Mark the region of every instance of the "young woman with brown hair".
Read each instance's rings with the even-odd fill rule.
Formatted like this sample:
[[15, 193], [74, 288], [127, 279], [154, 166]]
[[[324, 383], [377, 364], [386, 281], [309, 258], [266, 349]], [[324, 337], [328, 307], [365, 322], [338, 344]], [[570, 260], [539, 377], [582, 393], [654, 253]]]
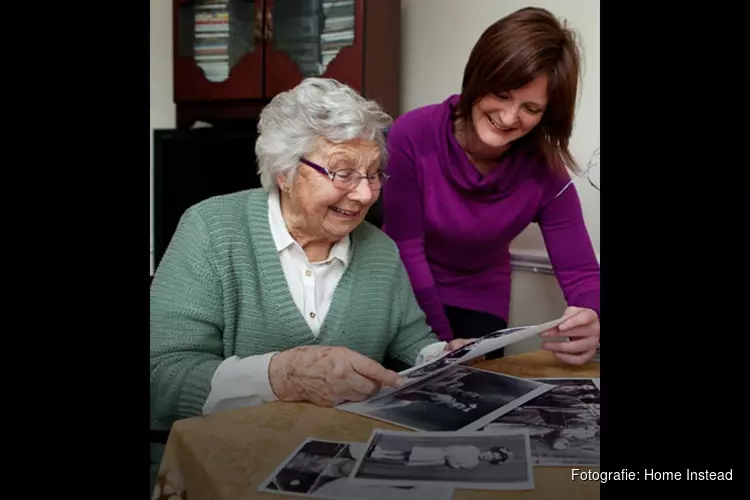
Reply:
[[477, 337], [508, 326], [511, 273], [509, 243], [533, 221], [539, 224], [554, 270], [569, 306], [563, 314], [569, 318], [547, 336], [566, 336], [570, 342], [546, 342], [542, 345], [567, 363], [583, 364], [595, 354], [599, 339], [600, 272], [598, 262], [585, 225], [578, 195], [567, 171], [578, 172], [578, 167], [569, 149], [580, 79], [580, 57], [574, 34], [545, 9], [523, 8], [489, 26], [475, 44], [465, 68], [461, 92], [439, 103], [408, 111], [395, 122], [388, 135], [389, 180], [382, 193], [384, 229], [397, 243], [419, 302], [430, 324], [442, 339]]

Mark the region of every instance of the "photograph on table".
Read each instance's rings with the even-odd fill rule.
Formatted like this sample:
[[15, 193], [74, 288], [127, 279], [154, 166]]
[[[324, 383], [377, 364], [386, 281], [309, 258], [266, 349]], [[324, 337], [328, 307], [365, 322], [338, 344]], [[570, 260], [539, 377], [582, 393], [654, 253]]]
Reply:
[[411, 486], [357, 485], [349, 483], [348, 478], [358, 458], [364, 454], [366, 447], [364, 443], [325, 440], [306, 438], [260, 486], [258, 490], [262, 492], [303, 497], [339, 500], [416, 500], [427, 498], [434, 500], [450, 500], [453, 494], [453, 487], [429, 485], [420, 487]]
[[591, 378], [538, 378], [534, 381], [552, 385], [553, 389], [496, 419], [482, 429], [486, 431], [506, 430], [516, 428], [523, 428], [529, 430], [533, 463], [538, 466], [600, 466], [600, 395], [598, 383], [599, 379]]
[[600, 407], [600, 391], [598, 385], [598, 379], [592, 378], [535, 378], [534, 381], [551, 385], [552, 389], [546, 392], [542, 395], [528, 402], [525, 406], [550, 407], [585, 409], [594, 409], [598, 411]]
[[529, 490], [534, 488], [533, 468], [531, 462], [529, 435], [524, 429], [495, 432], [460, 431], [454, 432], [419, 432], [376, 429], [371, 434], [364, 455], [357, 460], [349, 479], [353, 484], [398, 486], [409, 485], [420, 486], [425, 485], [442, 486], [466, 489], [497, 490]]
[[433, 378], [398, 390], [385, 396], [366, 401], [339, 405], [339, 409], [420, 431], [443, 431], [476, 430], [493, 421], [500, 416], [552, 389], [553, 385], [466, 366], [456, 366]]

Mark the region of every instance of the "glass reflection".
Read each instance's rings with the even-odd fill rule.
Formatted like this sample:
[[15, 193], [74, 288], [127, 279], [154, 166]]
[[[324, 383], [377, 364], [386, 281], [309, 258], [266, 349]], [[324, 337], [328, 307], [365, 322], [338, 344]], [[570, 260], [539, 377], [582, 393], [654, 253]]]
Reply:
[[184, 57], [192, 57], [203, 71], [208, 81], [221, 82], [228, 79], [231, 68], [246, 54], [254, 50], [256, 29], [255, 2], [251, 0], [196, 0], [181, 7], [180, 16], [180, 55]]
[[352, 45], [355, 35], [355, 7], [354, 0], [275, 0], [271, 16], [271, 41], [276, 49], [286, 52], [297, 64], [301, 74], [306, 77], [323, 75], [331, 61], [337, 56], [341, 49]]

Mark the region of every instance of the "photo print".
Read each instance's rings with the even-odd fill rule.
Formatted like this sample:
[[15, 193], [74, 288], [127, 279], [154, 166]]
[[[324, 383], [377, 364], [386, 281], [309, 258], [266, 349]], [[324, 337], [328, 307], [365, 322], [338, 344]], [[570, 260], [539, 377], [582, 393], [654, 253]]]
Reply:
[[467, 366], [455, 366], [450, 370], [427, 380], [398, 390], [390, 394], [368, 401], [339, 405], [339, 409], [420, 431], [441, 431], [476, 430], [495, 420], [500, 416], [552, 389], [552, 385], [532, 380], [520, 378]]
[[530, 436], [532, 457], [535, 465], [544, 466], [600, 466], [600, 404], [598, 379], [586, 378], [542, 378], [535, 381], [553, 385], [552, 389], [498, 418], [483, 428], [487, 431], [520, 428], [528, 429]]
[[466, 489], [497, 490], [528, 490], [534, 488], [534, 482], [528, 433], [524, 430], [491, 431], [425, 432], [396, 431], [374, 429], [365, 452], [355, 465], [349, 481], [365, 485], [438, 485]]
[[421, 500], [427, 498], [434, 500], [450, 500], [453, 494], [453, 488], [439, 485], [409, 486], [356, 485], [349, 482], [348, 477], [353, 470], [356, 460], [365, 453], [366, 443], [331, 441], [308, 438], [284, 460], [282, 464], [262, 483], [258, 490], [263, 492], [312, 498], [339, 500]]

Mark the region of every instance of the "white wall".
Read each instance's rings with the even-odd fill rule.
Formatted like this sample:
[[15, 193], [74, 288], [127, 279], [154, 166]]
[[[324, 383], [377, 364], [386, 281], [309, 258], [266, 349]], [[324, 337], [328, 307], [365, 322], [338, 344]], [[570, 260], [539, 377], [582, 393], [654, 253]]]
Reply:
[[[160, 128], [174, 128], [176, 121], [175, 106], [173, 102], [172, 43], [172, 0], [150, 0], [150, 122], [151, 126], [150, 135], [151, 148], [150, 159], [150, 178], [153, 179], [153, 130]], [[153, 252], [153, 193], [151, 199], [150, 224], [150, 242], [151, 252]], [[151, 255], [150, 272], [153, 273], [153, 255]], [[150, 187], [153, 191], [153, 183]]]
[[[450, 94], [459, 92], [464, 67], [472, 47], [483, 31], [496, 20], [522, 7], [531, 6], [542, 7], [565, 19], [579, 33], [584, 59], [584, 71], [581, 96], [571, 148], [578, 162], [584, 167], [599, 143], [599, 0], [539, 0], [532, 2], [513, 0], [402, 0], [402, 34], [403, 48], [401, 72], [402, 81], [401, 86], [402, 112], [424, 105], [441, 101]], [[511, 325], [530, 324], [546, 321], [559, 315], [566, 306], [554, 275], [533, 273], [526, 271], [514, 271], [510, 318]], [[583, 179], [577, 179], [576, 184], [581, 196], [585, 218], [595, 249], [599, 253], [599, 193]], [[536, 225], [531, 225], [512, 245], [513, 254], [546, 255], [540, 231]], [[538, 348], [540, 342], [536, 339], [511, 347], [509, 353]]]

